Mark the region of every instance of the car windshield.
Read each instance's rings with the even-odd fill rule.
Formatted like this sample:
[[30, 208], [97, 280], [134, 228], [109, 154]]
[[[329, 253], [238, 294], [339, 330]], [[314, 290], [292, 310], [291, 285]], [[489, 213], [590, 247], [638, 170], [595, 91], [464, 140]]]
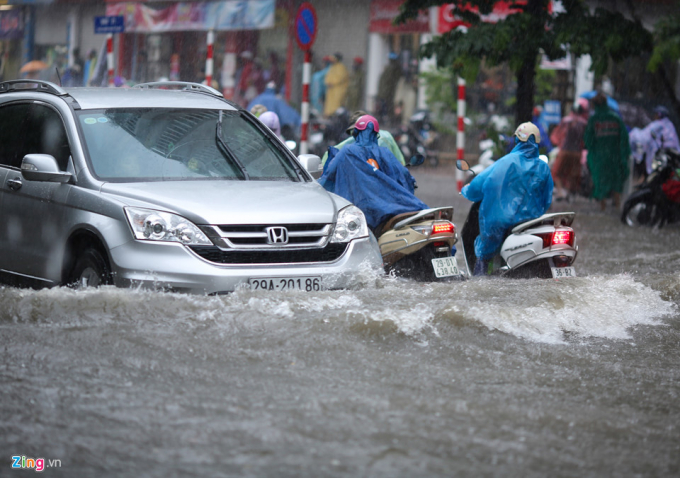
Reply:
[[[284, 151], [253, 122], [238, 112], [198, 109], [125, 108], [79, 111], [78, 115], [91, 165], [96, 176], [103, 180], [118, 182], [216, 179], [255, 180], [278, 180], [299, 181], [301, 177]], [[219, 129], [223, 142], [216, 136]]]

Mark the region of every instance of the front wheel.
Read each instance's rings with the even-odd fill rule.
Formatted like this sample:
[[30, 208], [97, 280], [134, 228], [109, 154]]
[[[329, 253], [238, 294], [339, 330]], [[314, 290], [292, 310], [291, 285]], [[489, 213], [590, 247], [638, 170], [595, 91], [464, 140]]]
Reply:
[[624, 204], [621, 219], [623, 223], [633, 227], [638, 226], [645, 226], [654, 227], [660, 220], [659, 209], [651, 193], [629, 198]]
[[69, 277], [69, 283], [74, 287], [98, 287], [102, 285], [109, 285], [113, 283], [110, 268], [104, 256], [96, 249], [89, 247], [78, 258]]

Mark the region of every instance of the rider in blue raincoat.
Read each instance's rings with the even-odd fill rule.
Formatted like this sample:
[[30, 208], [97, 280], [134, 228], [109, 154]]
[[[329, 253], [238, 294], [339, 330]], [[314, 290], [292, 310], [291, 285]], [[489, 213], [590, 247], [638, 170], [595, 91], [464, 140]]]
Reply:
[[331, 148], [331, 153], [324, 166], [324, 173], [318, 181], [326, 190], [339, 195], [353, 203], [364, 212], [369, 227], [375, 232], [379, 225], [398, 214], [426, 209], [429, 207], [414, 195], [415, 180], [409, 172], [394, 156], [387, 148], [378, 146], [379, 125], [377, 120], [368, 114], [358, 119], [353, 132], [356, 142], [346, 146], [338, 152], [335, 148]]
[[463, 196], [474, 202], [481, 202], [479, 210], [479, 233], [474, 242], [474, 249], [477, 260], [475, 264], [474, 275], [484, 275], [488, 266], [488, 262], [494, 257], [501, 245], [507, 230], [516, 224], [543, 215], [550, 206], [552, 199], [553, 182], [548, 164], [539, 158], [540, 133], [537, 127], [531, 122], [520, 124], [515, 133], [515, 146], [511, 152], [497, 161], [474, 178], [462, 191]]

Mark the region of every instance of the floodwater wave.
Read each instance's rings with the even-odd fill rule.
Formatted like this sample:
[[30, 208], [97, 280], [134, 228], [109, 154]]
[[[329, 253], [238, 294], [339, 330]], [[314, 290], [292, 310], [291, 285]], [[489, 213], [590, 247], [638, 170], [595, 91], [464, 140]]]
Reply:
[[225, 296], [197, 296], [145, 290], [127, 290], [108, 287], [75, 291], [67, 288], [46, 289], [38, 291], [0, 287], [0, 322], [33, 322], [47, 326], [64, 327], [90, 327], [112, 323], [131, 324], [142, 323], [168, 327], [183, 325], [207, 324], [222, 331], [282, 327], [287, 323], [304, 328], [304, 324], [332, 323], [362, 329], [389, 330], [421, 340], [437, 335], [437, 327], [443, 323], [481, 327], [498, 331], [530, 341], [548, 343], [564, 343], [566, 337], [624, 339], [631, 338], [627, 330], [638, 325], [661, 325], [665, 317], [677, 313], [677, 306], [671, 301], [680, 295], [680, 276], [666, 276], [655, 281], [656, 290], [626, 274], [610, 276], [595, 276], [562, 280], [514, 280], [492, 279], [445, 283], [420, 283], [385, 277], [375, 287], [345, 291], [323, 291], [318, 293], [253, 291], [242, 289]]

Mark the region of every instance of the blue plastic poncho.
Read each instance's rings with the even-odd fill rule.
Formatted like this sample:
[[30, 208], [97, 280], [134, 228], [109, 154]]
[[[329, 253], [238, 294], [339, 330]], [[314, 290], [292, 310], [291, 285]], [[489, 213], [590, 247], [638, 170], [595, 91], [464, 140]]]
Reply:
[[474, 202], [481, 201], [479, 217], [480, 234], [475, 240], [475, 254], [479, 259], [488, 260], [492, 258], [500, 247], [507, 229], [520, 222], [539, 217], [544, 214], [551, 204], [552, 198], [553, 182], [548, 165], [539, 158], [538, 146], [530, 136], [529, 142], [518, 142], [510, 153], [500, 159], [473, 179], [462, 191], [463, 196]]
[[[346, 146], [340, 151], [334, 150], [324, 165], [324, 173], [318, 181], [325, 189], [352, 202], [364, 212], [368, 225], [372, 229], [393, 216], [402, 213], [427, 209], [427, 205], [421, 201], [413, 194], [414, 190], [415, 180], [404, 166], [400, 164], [388, 149], [377, 145], [377, 135], [373, 130], [372, 123], [357, 135], [356, 143]], [[370, 159], [374, 160], [378, 167], [368, 163]]]

